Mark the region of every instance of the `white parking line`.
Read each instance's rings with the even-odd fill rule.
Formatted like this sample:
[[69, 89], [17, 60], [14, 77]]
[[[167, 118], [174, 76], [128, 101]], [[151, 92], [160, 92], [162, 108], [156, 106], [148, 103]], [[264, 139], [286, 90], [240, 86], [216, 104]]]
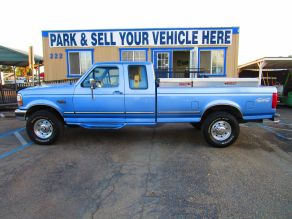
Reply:
[[275, 127], [271, 127], [271, 128], [285, 131], [290, 131], [291, 133], [292, 129], [288, 129]]
[[27, 143], [27, 142], [22, 136], [19, 132], [14, 132], [14, 134], [18, 140], [19, 140], [22, 145], [26, 145]]

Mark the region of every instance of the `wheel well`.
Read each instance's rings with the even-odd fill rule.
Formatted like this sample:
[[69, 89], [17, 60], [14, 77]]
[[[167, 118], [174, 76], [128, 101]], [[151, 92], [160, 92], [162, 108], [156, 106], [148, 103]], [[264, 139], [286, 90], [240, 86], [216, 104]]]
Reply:
[[33, 113], [37, 111], [44, 110], [50, 111], [51, 112], [57, 116], [59, 120], [64, 122], [64, 120], [62, 116], [55, 108], [45, 105], [37, 105], [35, 106], [31, 106], [33, 107], [29, 108], [26, 114], [26, 117], [28, 117]]
[[227, 105], [217, 105], [209, 108], [204, 112], [202, 116], [201, 123], [206, 119], [208, 115], [214, 112], [218, 111], [222, 111], [227, 112], [233, 115], [239, 122], [243, 120], [243, 118], [242, 114], [239, 109], [233, 106]]

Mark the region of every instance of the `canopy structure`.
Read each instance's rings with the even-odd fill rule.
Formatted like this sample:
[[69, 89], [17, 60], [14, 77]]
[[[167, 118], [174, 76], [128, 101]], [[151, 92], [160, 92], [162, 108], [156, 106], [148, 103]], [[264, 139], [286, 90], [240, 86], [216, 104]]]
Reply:
[[[29, 57], [28, 53], [23, 51], [6, 47], [0, 45], [0, 65], [23, 67], [30, 65], [29, 64]], [[43, 63], [43, 58], [42, 56], [34, 55], [35, 64], [39, 64], [38, 65]]]
[[286, 72], [290, 70], [292, 70], [292, 57], [263, 57], [265, 58], [258, 59], [248, 63], [238, 66], [238, 73], [240, 77], [240, 74], [247, 71], [254, 72], [258, 72], [259, 82], [260, 83], [261, 83], [263, 75], [263, 71], [270, 72]]

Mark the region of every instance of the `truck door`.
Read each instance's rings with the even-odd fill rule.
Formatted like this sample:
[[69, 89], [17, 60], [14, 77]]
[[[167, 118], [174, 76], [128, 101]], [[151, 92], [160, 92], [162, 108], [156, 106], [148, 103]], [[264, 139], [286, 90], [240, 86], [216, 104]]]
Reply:
[[125, 103], [126, 121], [129, 125], [132, 124], [142, 124], [146, 125], [148, 124], [155, 123], [155, 81], [153, 69], [152, 65], [146, 65], [132, 64], [134, 65], [128, 64], [130, 65], [124, 65], [125, 79]]
[[[85, 79], [76, 87], [74, 95], [74, 101], [75, 115], [78, 122], [83, 123], [87, 123], [95, 126], [108, 127], [112, 127], [110, 128], [122, 126], [125, 122], [124, 86], [124, 82], [123, 69], [122, 65], [104, 65], [100, 66], [95, 66]], [[91, 89], [90, 79], [95, 79], [97, 85], [95, 89]]]

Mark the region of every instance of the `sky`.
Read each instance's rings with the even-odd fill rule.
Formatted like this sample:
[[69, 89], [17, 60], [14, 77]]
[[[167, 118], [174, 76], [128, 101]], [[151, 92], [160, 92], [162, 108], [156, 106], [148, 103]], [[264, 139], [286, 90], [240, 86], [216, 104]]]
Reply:
[[43, 55], [41, 30], [109, 29], [150, 28], [203, 27], [223, 27], [240, 26], [239, 47], [239, 64], [243, 64], [249, 61], [263, 57], [272, 56], [285, 56], [292, 55], [292, 17], [291, 15], [292, 1], [286, 0], [268, 1], [252, 0], [208, 0], [204, 1], [190, 0], [169, 1], [149, 0], [140, 1], [136, 0], [123, 0], [117, 1], [109, 0], [105, 1], [95, 0], [70, 1], [52, 0], [48, 1], [22, 0], [3, 0], [1, 4], [0, 21], [1, 25], [0, 34], [0, 45], [6, 46], [27, 51], [30, 45], [33, 45], [35, 54]]

